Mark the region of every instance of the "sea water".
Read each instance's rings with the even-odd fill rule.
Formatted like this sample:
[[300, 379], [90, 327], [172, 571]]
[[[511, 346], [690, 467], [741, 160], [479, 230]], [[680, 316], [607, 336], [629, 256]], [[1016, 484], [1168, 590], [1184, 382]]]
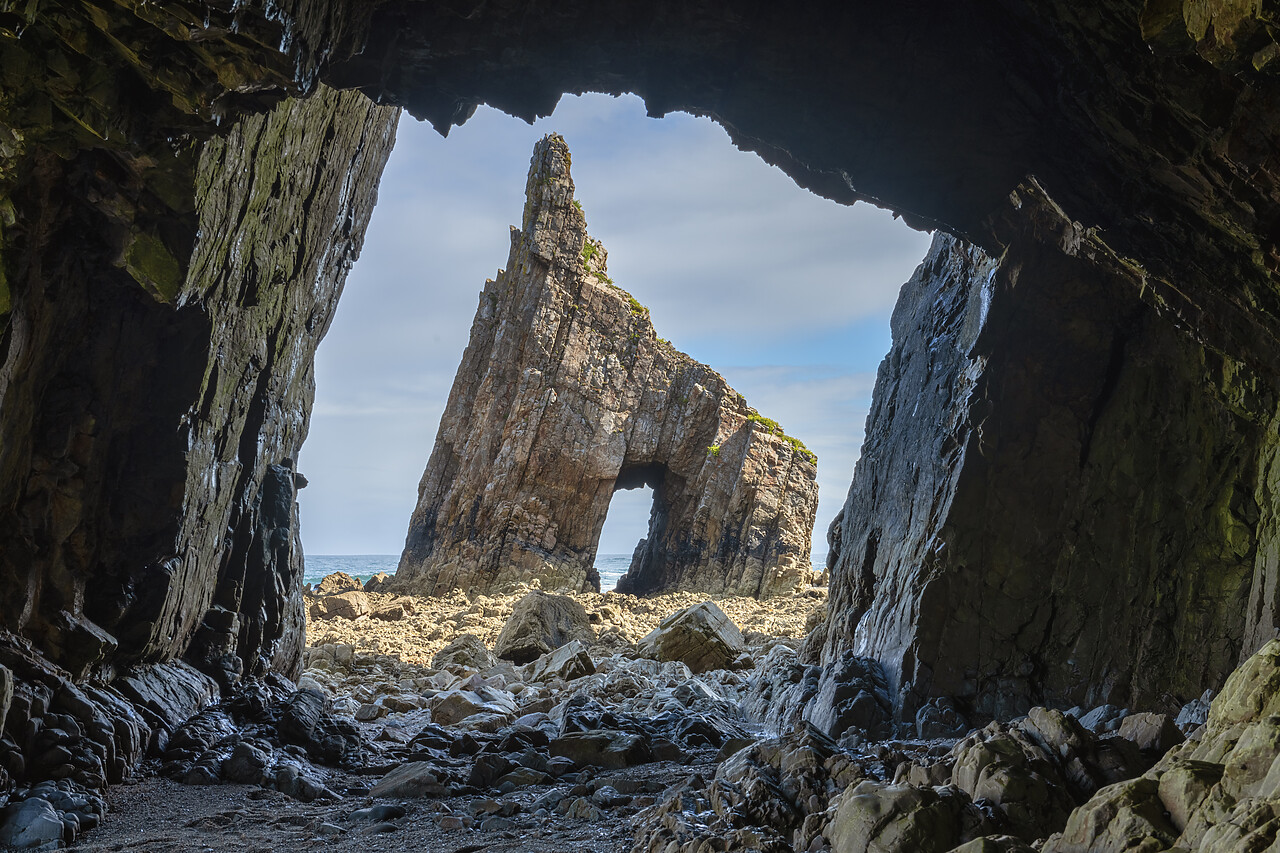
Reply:
[[[379, 572], [395, 574], [400, 555], [320, 555], [306, 554], [305, 560], [304, 583], [316, 584], [327, 575], [340, 571], [357, 578], [363, 582]], [[602, 591], [609, 591], [615, 588], [619, 577], [626, 572], [631, 560], [631, 554], [597, 554], [595, 565], [600, 574]]]

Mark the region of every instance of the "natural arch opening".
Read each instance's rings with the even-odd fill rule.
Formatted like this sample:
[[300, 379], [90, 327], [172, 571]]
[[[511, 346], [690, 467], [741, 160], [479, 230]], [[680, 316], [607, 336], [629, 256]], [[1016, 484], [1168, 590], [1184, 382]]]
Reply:
[[656, 508], [655, 503], [656, 490], [647, 483], [642, 482], [627, 486], [616, 485], [608, 509], [596, 548], [595, 567], [599, 576], [601, 591], [605, 592], [615, 588], [618, 580], [630, 567], [637, 548], [649, 535], [651, 518]]
[[[672, 491], [677, 487], [677, 479], [661, 462], [623, 466], [614, 487], [614, 497], [610, 505], [611, 512], [620, 491], [635, 490], [652, 495], [644, 534], [634, 545], [626, 567], [613, 586], [621, 590], [639, 592], [636, 580], [658, 576], [665, 552], [665, 536], [670, 515]], [[606, 589], [602, 577], [601, 590]]]

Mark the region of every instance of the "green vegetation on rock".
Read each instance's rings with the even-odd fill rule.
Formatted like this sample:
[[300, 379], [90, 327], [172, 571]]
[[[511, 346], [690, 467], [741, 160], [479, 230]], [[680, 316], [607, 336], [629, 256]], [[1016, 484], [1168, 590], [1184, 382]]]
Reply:
[[766, 431], [781, 438], [790, 445], [795, 453], [807, 459], [813, 464], [817, 465], [817, 455], [811, 451], [797, 438], [787, 435], [779, 423], [772, 419], [753, 412], [745, 418], [748, 422], [758, 424]]
[[176, 297], [183, 283], [184, 271], [178, 260], [171, 254], [158, 237], [150, 233], [143, 232], [136, 235], [126, 250], [124, 256], [124, 265], [129, 274], [153, 296], [163, 302], [172, 302]]

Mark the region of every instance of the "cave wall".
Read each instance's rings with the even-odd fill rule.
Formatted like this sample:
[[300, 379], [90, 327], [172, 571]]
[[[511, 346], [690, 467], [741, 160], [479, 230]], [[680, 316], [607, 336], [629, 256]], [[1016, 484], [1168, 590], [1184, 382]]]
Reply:
[[[294, 459], [305, 434], [313, 388], [312, 360], [368, 221], [381, 169], [392, 144], [397, 110], [375, 106], [359, 93], [324, 92], [246, 119], [204, 147], [191, 169], [195, 226], [191, 255], [180, 259], [158, 238], [83, 201], [95, 184], [136, 179], [110, 152], [83, 152], [69, 161], [39, 147], [27, 154], [35, 180], [10, 197], [16, 213], [3, 258], [11, 298], [0, 343], [5, 359], [0, 372], [0, 608], [5, 628], [29, 638], [72, 677], [110, 676], [123, 665], [171, 660], [184, 654], [224, 681], [237, 674], [298, 670], [302, 638], [301, 555], [297, 540]], [[114, 254], [123, 233], [133, 236], [123, 258]]]
[[1035, 704], [1177, 708], [1223, 679], [1260, 640], [1274, 635], [1274, 503], [1267, 490], [1275, 447], [1274, 421], [1280, 394], [1267, 377], [1200, 345], [1144, 302], [1130, 270], [1031, 184], [1016, 191], [1000, 230], [1006, 245], [998, 257], [942, 234], [905, 288], [893, 315], [893, 348], [880, 368], [863, 450], [845, 506], [831, 529], [832, 615], [828, 655], [850, 650], [885, 661], [898, 688], [899, 712], [908, 717], [929, 696], [951, 696], [979, 717], [1019, 715]]

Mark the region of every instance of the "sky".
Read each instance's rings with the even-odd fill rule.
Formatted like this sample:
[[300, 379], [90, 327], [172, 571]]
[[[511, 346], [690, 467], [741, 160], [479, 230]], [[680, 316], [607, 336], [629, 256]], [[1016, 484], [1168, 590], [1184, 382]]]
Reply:
[[[519, 224], [532, 145], [547, 132], [562, 133], [572, 152], [572, 174], [591, 234], [605, 244], [612, 280], [649, 307], [657, 334], [718, 371], [761, 413], [777, 421], [818, 455], [820, 499], [813, 550], [820, 561], [826, 553], [826, 529], [845, 499], [863, 434], [876, 368], [890, 346], [889, 315], [899, 290], [924, 255], [930, 238], [871, 205], [843, 206], [801, 190], [787, 175], [732, 145], [726, 132], [709, 120], [681, 114], [649, 119], [639, 97], [565, 96], [553, 115], [531, 125], [486, 107], [446, 138], [404, 114], [360, 258], [351, 271], [331, 328], [317, 353], [315, 409], [298, 465], [310, 483], [299, 495], [305, 554], [398, 554], [483, 285], [507, 262], [510, 224]], [[630, 553], [646, 531], [651, 498], [638, 489], [614, 497], [598, 553]]]

